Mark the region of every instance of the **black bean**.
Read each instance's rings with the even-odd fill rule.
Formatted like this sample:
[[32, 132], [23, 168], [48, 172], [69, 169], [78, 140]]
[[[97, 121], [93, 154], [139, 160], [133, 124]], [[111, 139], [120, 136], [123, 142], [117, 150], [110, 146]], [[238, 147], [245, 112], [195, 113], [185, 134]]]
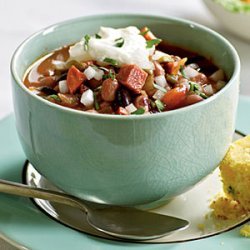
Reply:
[[112, 102], [112, 106], [115, 112], [121, 105], [122, 107], [122, 101], [121, 92], [121, 88], [119, 88], [116, 92], [115, 100]]
[[132, 99], [130, 94], [128, 90], [122, 87], [121, 87], [116, 91], [116, 95], [115, 100], [112, 104], [114, 110], [116, 110], [120, 107], [124, 107], [128, 106], [131, 102], [131, 98]]
[[39, 90], [42, 92], [47, 95], [52, 95], [57, 94], [57, 90], [56, 92], [53, 88], [47, 87], [43, 87]]
[[118, 106], [122, 106], [122, 99], [121, 92], [121, 88], [119, 88], [116, 93], [115, 104], [116, 102]]
[[120, 106], [124, 107], [128, 106], [131, 102], [131, 96], [128, 90], [123, 88], [121, 90], [121, 101], [122, 103], [121, 102], [122, 105]]
[[56, 79], [56, 81], [66, 80], [67, 76], [67, 73], [65, 73], [58, 75], [58, 77]]

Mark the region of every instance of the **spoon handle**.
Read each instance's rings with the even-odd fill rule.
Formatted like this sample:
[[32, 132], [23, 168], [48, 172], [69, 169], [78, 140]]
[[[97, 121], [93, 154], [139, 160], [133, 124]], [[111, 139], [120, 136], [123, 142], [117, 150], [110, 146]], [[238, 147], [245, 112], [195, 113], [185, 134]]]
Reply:
[[33, 198], [35, 198], [52, 201], [55, 202], [67, 205], [74, 207], [79, 207], [86, 212], [87, 212], [87, 210], [86, 206], [84, 206], [83, 202], [78, 202], [76, 197], [73, 197], [73, 196], [58, 192], [55, 191], [38, 188], [31, 187], [27, 185], [0, 179], [0, 193], [12, 194], [15, 195]]

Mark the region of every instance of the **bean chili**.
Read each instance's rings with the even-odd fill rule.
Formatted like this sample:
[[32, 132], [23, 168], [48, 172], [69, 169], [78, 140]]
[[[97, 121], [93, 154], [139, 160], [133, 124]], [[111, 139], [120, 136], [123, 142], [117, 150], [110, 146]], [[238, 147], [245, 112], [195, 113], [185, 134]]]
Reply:
[[[24, 78], [24, 84], [31, 91], [49, 101], [66, 107], [88, 112], [108, 114], [127, 115], [132, 115], [153, 114], [176, 109], [195, 104], [208, 98], [225, 86], [226, 80], [224, 72], [216, 67], [210, 60], [188, 50], [171, 45], [159, 39], [146, 27], [141, 29], [140, 35], [145, 41], [145, 45], [149, 51], [153, 49], [153, 53], [149, 56], [149, 60], [153, 67], [152, 69], [144, 69], [136, 64], [120, 64], [113, 58], [106, 57], [102, 61], [94, 60], [76, 60], [71, 58], [70, 51], [71, 46], [66, 46], [54, 51], [36, 61], [27, 71]], [[114, 45], [118, 50], [123, 48], [127, 42], [126, 38], [121, 37], [114, 40]], [[85, 36], [84, 45], [84, 51], [89, 50], [91, 36]], [[100, 35], [96, 34], [95, 39], [103, 39]]]

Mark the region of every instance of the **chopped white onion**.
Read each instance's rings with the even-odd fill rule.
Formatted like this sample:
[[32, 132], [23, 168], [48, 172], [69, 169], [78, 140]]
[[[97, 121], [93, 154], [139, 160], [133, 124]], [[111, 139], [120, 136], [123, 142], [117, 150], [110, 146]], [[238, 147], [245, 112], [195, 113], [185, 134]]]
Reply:
[[220, 69], [218, 70], [212, 74], [209, 78], [216, 82], [221, 81], [223, 81], [225, 78], [224, 73], [222, 69]]
[[179, 81], [179, 82], [181, 85], [185, 85], [186, 86], [188, 91], [189, 91], [190, 87], [189, 81], [185, 78], [181, 78]]
[[156, 76], [155, 79], [154, 78], [156, 84], [164, 88], [167, 84], [167, 83], [166, 79], [164, 75], [158, 75], [160, 76]]
[[198, 71], [189, 66], [188, 66], [184, 68], [183, 71], [183, 72], [186, 78], [187, 77], [189, 79], [197, 76], [199, 73]]
[[157, 90], [152, 97], [157, 100], [161, 100], [162, 98], [165, 94], [166, 93], [160, 90]]
[[136, 111], [137, 109], [132, 102], [131, 104], [130, 104], [124, 108], [130, 113], [130, 114]]
[[198, 71], [199, 71], [199, 65], [195, 63], [192, 63], [187, 66], [190, 67]]
[[54, 65], [57, 70], [63, 70], [67, 69], [67, 66], [65, 62], [57, 60], [52, 60], [52, 64]]
[[87, 66], [89, 67], [85, 69], [83, 73], [84, 73], [88, 80], [92, 79], [95, 75], [96, 74], [96, 70], [92, 67], [90, 66]]
[[165, 53], [158, 50], [157, 49], [152, 57], [153, 60], [161, 62], [166, 62], [173, 61], [173, 60], [171, 56], [171, 55]]
[[67, 86], [67, 81], [66, 80], [63, 80], [59, 81], [59, 92], [63, 94], [65, 94], [69, 92], [68, 85]]
[[156, 61], [165, 55], [165, 53], [158, 50], [155, 50], [155, 52], [153, 56], [152, 55], [152, 59]]
[[208, 96], [210, 96], [214, 94], [214, 92], [213, 88], [211, 84], [204, 86], [203, 89], [204, 93]]
[[80, 102], [86, 106], [87, 107], [92, 107], [94, 103], [94, 94], [92, 90], [90, 89], [87, 90], [82, 94]]
[[98, 69], [94, 70], [96, 71], [94, 77], [95, 79], [99, 81], [100, 80], [101, 80], [104, 74], [103, 70]]

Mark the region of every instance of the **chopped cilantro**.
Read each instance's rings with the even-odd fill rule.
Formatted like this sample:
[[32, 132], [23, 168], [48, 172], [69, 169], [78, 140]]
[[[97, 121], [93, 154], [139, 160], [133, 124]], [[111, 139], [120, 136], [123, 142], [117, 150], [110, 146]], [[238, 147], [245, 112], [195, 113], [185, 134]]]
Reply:
[[56, 101], [61, 102], [61, 100], [58, 95], [52, 94], [54, 95], [49, 95], [48, 98], [51, 98], [55, 100]]
[[151, 48], [155, 45], [157, 45], [163, 40], [159, 39], [154, 39], [146, 41], [146, 45], [147, 43], [146, 48]]
[[183, 77], [187, 79], [187, 77], [184, 71], [184, 66], [182, 64], [180, 67], [180, 71]]
[[95, 34], [95, 38], [97, 39], [101, 39], [102, 38], [99, 34]]
[[109, 69], [108, 74], [104, 74], [103, 76], [103, 80], [105, 80], [111, 78], [113, 80], [114, 80], [116, 76], [114, 72], [110, 70]]
[[159, 100], [156, 100], [155, 103], [157, 108], [159, 112], [163, 111], [165, 107], [164, 108], [164, 104]]
[[198, 94], [204, 99], [207, 99], [209, 97], [207, 95], [201, 92], [201, 93]]
[[89, 35], [85, 35], [84, 38], [85, 39], [84, 46], [84, 47], [85, 52], [88, 48], [89, 41], [91, 37]]
[[164, 88], [156, 84], [153, 84], [154, 88], [155, 88], [165, 93], [168, 91]]
[[123, 46], [125, 41], [124, 42], [124, 38], [120, 37], [120, 38], [115, 39], [115, 42], [118, 42], [114, 44], [116, 45], [114, 46], [118, 47], [122, 47]]
[[106, 57], [103, 61], [110, 64], [114, 66], [117, 66], [118, 64], [118, 63], [115, 59], [109, 58]]
[[97, 93], [94, 92], [94, 106], [96, 110], [99, 110], [100, 108], [100, 106], [97, 99]]
[[207, 99], [208, 97], [206, 94], [200, 91], [201, 90], [200, 85], [194, 82], [189, 81], [191, 82], [189, 82], [190, 87], [189, 91], [192, 92], [193, 92], [198, 95], [202, 97], [203, 99]]
[[197, 83], [193, 82], [190, 81], [189, 83], [190, 87], [189, 91], [195, 92], [200, 90], [200, 87]]
[[145, 109], [144, 108], [140, 108], [135, 111], [130, 114], [140, 115], [145, 113]]

